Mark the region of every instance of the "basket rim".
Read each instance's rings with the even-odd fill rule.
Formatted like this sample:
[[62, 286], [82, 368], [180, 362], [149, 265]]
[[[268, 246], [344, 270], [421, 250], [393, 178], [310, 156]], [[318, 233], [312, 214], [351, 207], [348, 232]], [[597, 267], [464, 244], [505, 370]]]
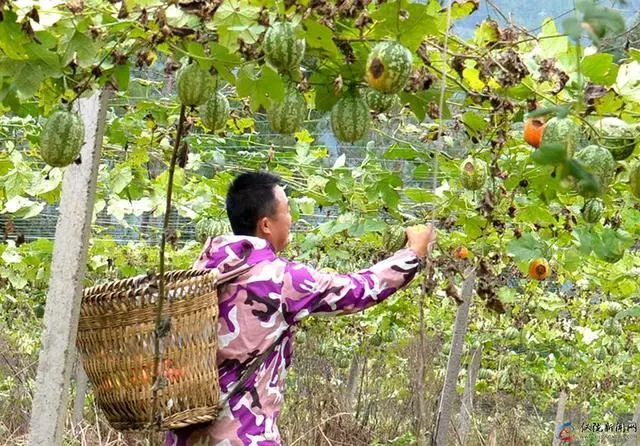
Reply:
[[[91, 298], [98, 295], [120, 291], [126, 288], [136, 293], [147, 289], [151, 281], [149, 274], [141, 274], [136, 276], [106, 282], [88, 287], [83, 290], [83, 299], [87, 298]], [[215, 268], [211, 269], [180, 269], [164, 272], [165, 282], [172, 282], [171, 287], [179, 286], [183, 283], [198, 278], [207, 278], [209, 275], [212, 281], [217, 281], [220, 275], [219, 271]]]

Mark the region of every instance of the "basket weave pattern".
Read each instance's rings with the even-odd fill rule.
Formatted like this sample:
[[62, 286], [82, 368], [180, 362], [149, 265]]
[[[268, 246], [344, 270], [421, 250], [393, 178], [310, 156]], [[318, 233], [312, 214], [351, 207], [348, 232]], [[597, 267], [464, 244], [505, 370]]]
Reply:
[[[153, 340], [158, 292], [155, 284], [145, 275], [88, 288], [84, 292], [77, 339], [77, 345], [83, 365], [92, 385], [96, 400], [111, 425], [118, 430], [141, 430], [148, 427], [151, 415], [154, 353]], [[218, 277], [217, 270], [177, 270], [165, 274], [166, 294], [163, 316], [169, 316], [171, 325], [168, 335], [162, 339], [163, 359], [160, 370], [167, 384], [158, 391], [159, 405], [163, 429], [174, 429], [214, 420], [219, 410], [219, 384], [216, 364], [218, 311], [216, 286]]]

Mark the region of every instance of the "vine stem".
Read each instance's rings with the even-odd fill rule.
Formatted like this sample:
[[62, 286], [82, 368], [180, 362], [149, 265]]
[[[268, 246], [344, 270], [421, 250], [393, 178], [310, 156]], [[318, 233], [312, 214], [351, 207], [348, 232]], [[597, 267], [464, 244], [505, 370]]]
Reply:
[[172, 201], [173, 183], [177, 157], [184, 129], [184, 124], [186, 112], [186, 105], [181, 105], [176, 136], [171, 158], [169, 169], [169, 175], [167, 189], [166, 203], [160, 247], [160, 258], [159, 275], [158, 292], [154, 338], [154, 372], [152, 400], [151, 422], [151, 433], [150, 444], [155, 445], [156, 422], [155, 422], [158, 409], [158, 400], [157, 396], [159, 388], [158, 381], [160, 379], [159, 368], [161, 354], [160, 353], [160, 344], [162, 321], [162, 316], [165, 298], [165, 258], [166, 242]]
[[[448, 48], [449, 29], [451, 24], [451, 20], [452, 0], [450, 0], [447, 10], [446, 32], [444, 36], [444, 40], [442, 50], [442, 55], [443, 67], [441, 73], [443, 77], [440, 92], [438, 116], [439, 123], [438, 130], [438, 134], [434, 162], [433, 176], [432, 178], [433, 182], [432, 186], [434, 194], [437, 187], [437, 179], [441, 149], [443, 145], [443, 110], [445, 99], [446, 87], [446, 83], [448, 72], [447, 56]], [[433, 206], [431, 219], [434, 226], [435, 226], [436, 216], [436, 206]]]

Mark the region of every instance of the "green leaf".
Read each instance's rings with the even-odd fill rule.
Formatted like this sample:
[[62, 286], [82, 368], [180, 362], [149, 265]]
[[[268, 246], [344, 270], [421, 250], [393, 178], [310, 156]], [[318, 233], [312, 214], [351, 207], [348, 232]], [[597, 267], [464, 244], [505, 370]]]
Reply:
[[176, 5], [172, 4], [165, 10], [167, 19], [167, 25], [174, 27], [184, 27], [193, 28], [197, 27], [200, 23], [200, 18], [192, 14], [190, 14], [177, 7]]
[[623, 310], [616, 314], [615, 319], [616, 320], [620, 320], [626, 318], [631, 318], [640, 317], [640, 305], [639, 305]]
[[436, 196], [431, 192], [425, 189], [415, 188], [408, 188], [404, 190], [405, 195], [410, 199], [418, 203], [432, 203], [436, 201]]
[[482, 116], [475, 112], [471, 111], [466, 111], [462, 116], [462, 122], [470, 129], [474, 132], [477, 132], [486, 128], [488, 124]]
[[461, 1], [453, 1], [451, 7], [451, 20], [457, 20], [468, 16], [476, 10], [478, 9], [478, 2], [471, 0]]
[[241, 66], [242, 60], [238, 54], [232, 53], [222, 45], [216, 43], [210, 43], [209, 45], [211, 57], [213, 58], [213, 65], [221, 77], [234, 85], [236, 80], [234, 72], [240, 64]]
[[480, 74], [479, 70], [475, 68], [470, 68], [468, 67], [464, 69], [462, 74], [464, 79], [471, 89], [478, 91], [482, 90], [485, 86], [485, 84], [480, 78]]
[[474, 41], [477, 46], [483, 47], [487, 47], [492, 45], [498, 41], [500, 37], [499, 30], [497, 22], [490, 20], [485, 20], [477, 27], [474, 36]]
[[272, 68], [267, 65], [263, 65], [260, 74], [254, 74], [255, 67], [250, 65], [245, 65], [240, 70], [236, 87], [239, 96], [249, 96], [252, 110], [257, 111], [261, 107], [268, 108], [272, 100], [282, 100], [284, 93], [284, 84], [281, 78]]
[[260, 7], [252, 5], [248, 3], [244, 3], [239, 0], [226, 0], [217, 8], [212, 24], [216, 27], [226, 27], [242, 25], [252, 25], [257, 19], [260, 13]]
[[420, 154], [415, 148], [409, 145], [403, 144], [398, 144], [396, 143], [392, 145], [384, 152], [383, 157], [385, 159], [399, 159], [412, 160], [418, 158]]
[[531, 157], [533, 161], [541, 165], [558, 165], [564, 163], [566, 160], [566, 151], [564, 145], [565, 144], [556, 143], [542, 145], [538, 150], [533, 152]]
[[5, 190], [6, 198], [10, 199], [14, 197], [22, 195], [24, 191], [28, 188], [31, 182], [32, 174], [30, 170], [16, 168], [3, 177], [3, 185]]
[[575, 178], [581, 185], [584, 194], [598, 194], [600, 191], [601, 185], [597, 179], [591, 173], [584, 169], [583, 165], [579, 161], [572, 159], [566, 163], [567, 173]]
[[583, 74], [591, 79], [595, 83], [605, 85], [610, 85], [615, 82], [619, 67], [613, 61], [613, 55], [606, 53], [596, 53], [583, 58], [582, 67]]
[[610, 90], [603, 96], [595, 100], [595, 109], [598, 115], [604, 116], [613, 114], [617, 114], [624, 106], [624, 99], [617, 95], [615, 91]]
[[385, 222], [378, 217], [364, 217], [364, 232], [380, 232], [384, 231], [387, 225]]
[[133, 174], [131, 170], [128, 166], [120, 166], [111, 172], [110, 177], [110, 188], [113, 193], [118, 194], [124, 190], [129, 184], [133, 178]]
[[636, 61], [631, 61], [633, 62], [621, 66], [618, 72], [614, 88], [619, 95], [628, 100], [636, 102], [640, 102], [640, 62]]
[[388, 207], [391, 209], [396, 209], [398, 204], [400, 201], [400, 197], [399, 193], [395, 190], [389, 182], [385, 181], [381, 181], [378, 185], [378, 191]]
[[539, 46], [543, 57], [547, 58], [550, 57], [556, 57], [559, 55], [567, 52], [569, 43], [567, 37], [560, 35], [553, 20], [548, 18], [543, 22], [540, 42]]
[[130, 79], [130, 67], [129, 63], [116, 66], [113, 73], [119, 90], [122, 91], [127, 91]]
[[515, 258], [517, 262], [528, 262], [536, 258], [543, 256], [544, 248], [544, 244], [532, 234], [528, 233], [517, 239], [510, 241], [507, 246], [507, 252]]
[[574, 229], [573, 234], [575, 240], [581, 252], [588, 255], [592, 252], [594, 243], [598, 240], [598, 235], [593, 233], [590, 228], [586, 227], [579, 227]]
[[[416, 51], [426, 35], [437, 35], [438, 31], [437, 23], [434, 16], [430, 14], [427, 6], [419, 3], [409, 3], [399, 0], [392, 2], [386, 2], [382, 6], [378, 6], [371, 15], [372, 19], [377, 23], [371, 34], [373, 38], [387, 38], [390, 36], [395, 36], [397, 40], [409, 49], [412, 53]], [[400, 8], [404, 13], [398, 14]]]
[[328, 52], [331, 57], [335, 57], [339, 55], [339, 51], [333, 40], [334, 32], [328, 27], [314, 20], [308, 19], [303, 22], [303, 26], [306, 30], [306, 43], [311, 48], [320, 49]]
[[598, 238], [594, 244], [593, 249], [597, 256], [606, 261], [613, 261], [623, 256], [625, 251], [633, 245], [635, 241], [633, 237], [625, 231], [619, 230], [615, 230], [610, 228], [606, 228], [600, 233]]
[[74, 57], [76, 58], [79, 66], [83, 68], [91, 67], [95, 61], [97, 50], [97, 46], [91, 38], [80, 32], [76, 31], [68, 43], [63, 56], [62, 64], [65, 66], [69, 64]]

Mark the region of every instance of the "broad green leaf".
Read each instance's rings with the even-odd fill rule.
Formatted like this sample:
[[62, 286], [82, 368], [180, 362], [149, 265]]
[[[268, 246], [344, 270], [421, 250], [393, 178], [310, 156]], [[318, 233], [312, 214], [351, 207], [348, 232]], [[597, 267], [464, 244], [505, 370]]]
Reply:
[[[438, 27], [435, 18], [430, 14], [427, 6], [419, 3], [410, 3], [399, 0], [392, 2], [387, 2], [378, 7], [370, 16], [378, 23], [371, 34], [375, 38], [389, 38], [389, 36], [393, 36], [413, 53], [427, 35], [437, 35], [438, 31]], [[404, 13], [398, 14], [400, 8]]]
[[118, 194], [124, 190], [129, 184], [133, 178], [133, 174], [131, 170], [128, 166], [123, 166], [117, 168], [111, 172], [110, 177], [110, 188], [113, 193]]
[[273, 100], [277, 101], [283, 99], [284, 89], [284, 85], [282, 79], [272, 68], [267, 65], [263, 65], [260, 73], [255, 73], [255, 67], [248, 65], [244, 65], [240, 70], [238, 80], [236, 84], [237, 91], [239, 96], [248, 96], [251, 101], [251, 107], [255, 112], [261, 107], [268, 108]]
[[451, 20], [457, 20], [468, 16], [476, 10], [478, 9], [479, 1], [475, 0], [461, 0], [456, 1], [452, 1], [451, 10]]
[[618, 320], [628, 318], [633, 318], [640, 317], [640, 305], [639, 305], [623, 310], [616, 314], [615, 319], [616, 320]]
[[77, 62], [80, 67], [85, 68], [90, 67], [95, 62], [97, 50], [97, 47], [93, 40], [84, 34], [78, 31], [76, 31], [68, 43], [63, 56], [62, 64], [65, 66], [75, 58], [77, 59]]
[[499, 30], [497, 22], [489, 19], [482, 22], [476, 29], [474, 35], [474, 41], [477, 46], [482, 47], [492, 46], [496, 42], [498, 41], [500, 37]]
[[297, 205], [302, 213], [309, 215], [313, 215], [315, 211], [315, 207], [316, 203], [314, 199], [309, 197], [300, 197], [293, 201], [297, 203]]
[[472, 111], [466, 111], [462, 116], [462, 122], [470, 129], [474, 132], [477, 132], [486, 128], [488, 125], [484, 118], [477, 113]]
[[436, 199], [435, 195], [431, 192], [425, 189], [415, 188], [408, 188], [404, 190], [405, 195], [410, 199], [418, 203], [435, 203]]
[[515, 258], [517, 262], [528, 262], [543, 255], [544, 249], [544, 244], [532, 234], [528, 233], [517, 239], [510, 241], [507, 246], [507, 252]]
[[9, 200], [14, 197], [22, 195], [26, 189], [30, 186], [32, 177], [31, 171], [24, 169], [15, 169], [8, 173], [3, 179], [3, 184], [6, 196]]
[[260, 13], [260, 7], [252, 5], [248, 3], [244, 3], [239, 0], [225, 0], [216, 11], [212, 24], [216, 26], [228, 27], [233, 26], [251, 25], [256, 21]]
[[168, 25], [174, 27], [185, 27], [194, 28], [198, 26], [200, 22], [200, 18], [192, 14], [190, 14], [172, 4], [165, 10]]
[[128, 89], [130, 78], [130, 67], [129, 62], [125, 64], [119, 65], [114, 69], [114, 77], [116, 81], [118, 87], [120, 91], [125, 91]]
[[593, 249], [593, 245], [597, 242], [598, 236], [593, 233], [590, 228], [584, 227], [579, 227], [574, 229], [573, 234], [577, 244], [581, 252], [585, 254], [589, 254]]
[[377, 217], [365, 217], [364, 222], [364, 232], [379, 232], [383, 231], [386, 227], [386, 223]]
[[631, 61], [633, 62], [621, 66], [619, 70], [614, 88], [619, 95], [631, 101], [640, 102], [640, 62], [636, 61]]
[[13, 72], [14, 79], [12, 88], [16, 90], [21, 99], [28, 99], [35, 95], [38, 88], [45, 77], [45, 73], [42, 71], [41, 64], [29, 61], [22, 63], [16, 62], [14, 63]]
[[613, 61], [613, 57], [611, 54], [603, 53], [596, 53], [583, 58], [582, 65], [583, 74], [590, 78], [595, 83], [605, 85], [611, 85], [616, 81], [616, 77], [618, 73], [618, 66]]
[[598, 180], [591, 173], [584, 169], [583, 165], [579, 161], [572, 159], [566, 163], [567, 173], [575, 178], [575, 180], [581, 183], [581, 187], [585, 193], [598, 194], [601, 190], [602, 187]]
[[412, 160], [417, 158], [421, 155], [414, 147], [404, 144], [396, 144], [391, 145], [388, 149], [386, 149], [383, 155], [383, 159], [399, 159]]
[[303, 22], [303, 26], [306, 30], [306, 41], [309, 48], [313, 48], [323, 50], [329, 53], [331, 57], [335, 57], [339, 55], [339, 50], [333, 40], [334, 33], [331, 29], [315, 20], [308, 19]]
[[3, 19], [0, 23], [0, 50], [8, 57], [14, 60], [23, 60], [27, 58], [27, 55], [24, 50], [25, 46], [29, 44], [30, 42], [24, 31], [23, 33], [21, 27], [16, 21], [16, 14], [8, 8], [3, 8]]
[[224, 79], [228, 82], [235, 84], [236, 79], [234, 73], [241, 64], [242, 60], [238, 54], [232, 53], [226, 48], [223, 46], [214, 42], [215, 43], [209, 43], [210, 53], [213, 60], [213, 65], [219, 74]]
[[479, 78], [480, 72], [475, 68], [465, 68], [463, 71], [463, 78], [470, 88], [474, 90], [479, 91], [485, 87], [485, 83]]
[[604, 116], [613, 114], [617, 114], [624, 106], [624, 99], [618, 95], [617, 95], [615, 91], [610, 90], [603, 96], [595, 100], [595, 109], [598, 115]]
[[539, 45], [543, 58], [553, 57], [557, 57], [561, 54], [567, 52], [569, 43], [567, 37], [562, 35], [558, 31], [554, 22], [549, 17], [543, 21], [540, 43]]
[[566, 151], [564, 145], [565, 144], [556, 143], [542, 145], [538, 150], [533, 152], [531, 157], [533, 161], [541, 165], [556, 165], [563, 164], [566, 160]]

